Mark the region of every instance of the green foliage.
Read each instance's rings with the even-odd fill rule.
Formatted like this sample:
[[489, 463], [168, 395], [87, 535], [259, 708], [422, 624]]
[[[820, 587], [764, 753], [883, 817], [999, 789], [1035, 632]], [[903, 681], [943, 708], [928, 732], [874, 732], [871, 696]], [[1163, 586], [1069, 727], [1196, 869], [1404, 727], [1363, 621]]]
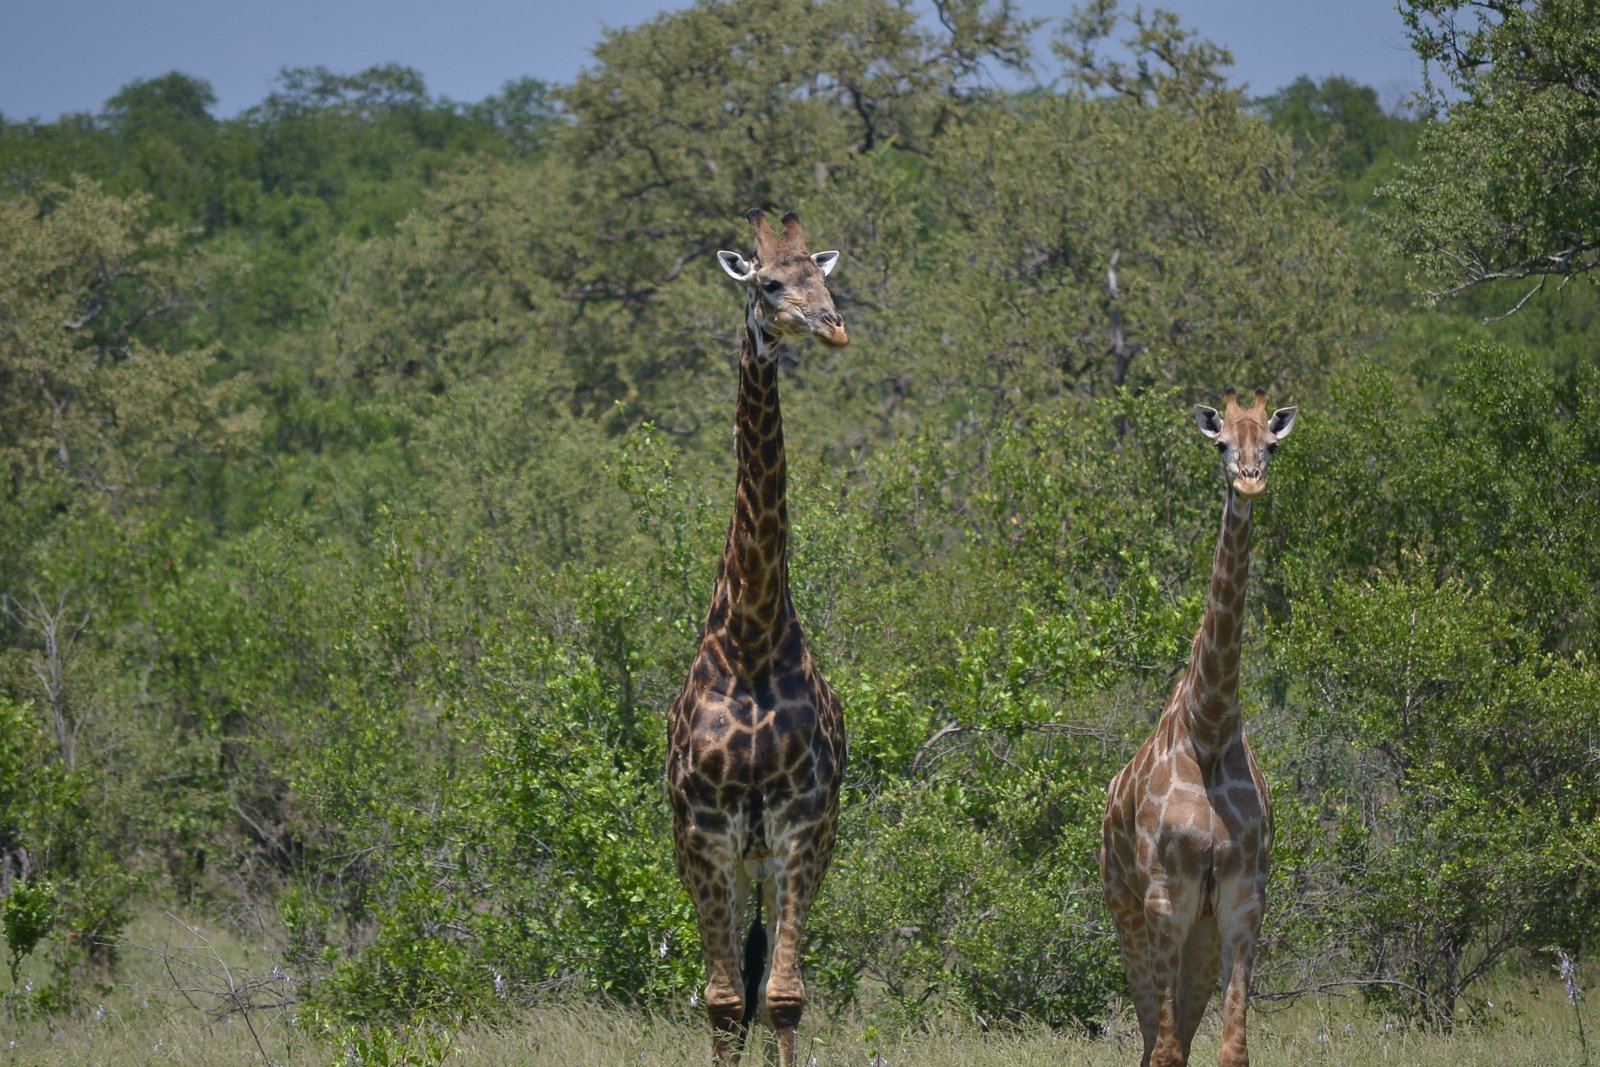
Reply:
[[632, 300], [640, 289], [676, 276], [690, 258], [731, 244], [736, 219], [750, 204], [788, 203], [799, 191], [825, 183], [833, 170], [848, 167], [854, 157], [892, 145], [901, 150], [925, 151], [930, 137], [951, 118], [959, 95], [972, 90], [986, 60], [1016, 66], [1026, 60], [1028, 28], [1009, 6], [978, 0], [945, 0], [938, 5], [947, 34], [929, 33], [919, 25], [915, 11], [883, 0], [780, 1], [760, 9], [720, 0], [702, 2], [632, 29], [610, 32], [595, 49], [596, 64], [559, 95], [574, 123], [573, 156], [593, 194], [617, 209], [583, 223], [598, 227], [600, 239], [632, 250], [621, 262], [598, 262], [569, 278], [569, 284], [593, 298]]
[[979, 743], [943, 748], [932, 776], [900, 782], [848, 809], [841, 852], [815, 919], [816, 974], [831, 1004], [857, 1000], [881, 1004], [907, 1020], [923, 1020], [955, 1006], [991, 1020], [1035, 1017], [1056, 1025], [1093, 1026], [1121, 975], [1100, 904], [1097, 868], [1103, 761], [1083, 759], [1086, 747], [1049, 737], [1008, 742], [1000, 735], [979, 735]]
[[350, 1064], [359, 1064], [363, 1067], [434, 1067], [445, 1062], [451, 1053], [460, 1021], [444, 1026], [425, 1020], [410, 1025], [390, 1026], [351, 1024], [342, 1025], [319, 1016], [315, 1022], [322, 1029], [318, 1036], [322, 1043], [337, 1050], [335, 1058], [328, 1062], [328, 1067], [345, 1067]]
[[658, 782], [666, 755], [659, 729], [635, 738], [615, 713], [622, 689], [607, 685], [592, 663], [574, 662], [554, 648], [523, 650], [520, 659], [539, 664], [518, 689], [514, 703], [504, 707], [507, 727], [490, 735], [486, 761], [488, 773], [497, 781], [496, 812], [515, 836], [524, 863], [533, 865], [543, 886], [542, 901], [520, 916], [524, 936], [544, 942], [541, 979], [579, 981], [583, 987], [625, 999], [656, 999], [692, 980], [699, 970], [697, 935], [671, 860], [667, 814]]
[[1254, 105], [1273, 128], [1291, 137], [1298, 152], [1327, 166], [1338, 184], [1331, 190], [1330, 204], [1344, 215], [1353, 215], [1358, 226], [1391, 202], [1378, 200], [1376, 191], [1397, 176], [1402, 165], [1415, 162], [1420, 123], [1383, 108], [1374, 89], [1338, 76], [1326, 77], [1319, 83], [1303, 75], [1274, 94], [1255, 101]]
[[1547, 650], [1593, 654], [1600, 635], [1589, 591], [1597, 577], [1588, 544], [1597, 517], [1588, 498], [1569, 489], [1593, 477], [1600, 455], [1592, 418], [1600, 381], [1588, 367], [1563, 380], [1536, 368], [1531, 358], [1481, 343], [1453, 348], [1454, 380], [1433, 412], [1423, 408], [1415, 394], [1376, 372], [1357, 375], [1336, 394], [1347, 417], [1339, 424], [1307, 424], [1303, 451], [1316, 456], [1315, 465], [1289, 467], [1280, 478], [1288, 494], [1319, 492], [1331, 498], [1362, 499], [1363, 509], [1296, 509], [1265, 532], [1298, 570], [1290, 584], [1303, 589], [1340, 574], [1376, 575], [1387, 572], [1449, 575], [1514, 606], [1521, 624]]
[[1504, 349], [1480, 345], [1456, 350], [1455, 380], [1432, 410], [1377, 373], [1367, 373], [1334, 394], [1348, 417], [1339, 425], [1309, 421], [1294, 442], [1319, 461], [1275, 471], [1274, 493], [1322, 492], [1329, 500], [1360, 499], [1362, 508], [1298, 509], [1265, 533], [1286, 559], [1285, 586], [1294, 606], [1283, 669], [1295, 756], [1282, 765], [1317, 819], [1301, 829], [1302, 894], [1346, 921], [1318, 935], [1330, 952], [1347, 953], [1375, 984], [1373, 996], [1443, 1026], [1506, 955], [1547, 941], [1585, 943], [1593, 937], [1593, 906], [1578, 856], [1592, 835], [1584, 752], [1591, 749], [1595, 622], [1588, 609], [1593, 566], [1584, 545], [1594, 520], [1583, 499], [1562, 488], [1591, 478], [1593, 375], [1586, 370], [1560, 382]]
[[1327, 77], [1320, 84], [1303, 75], [1289, 85], [1256, 103], [1273, 127], [1289, 134], [1302, 152], [1326, 152], [1337, 175], [1350, 178], [1370, 167], [1402, 137], [1411, 124], [1384, 111], [1374, 89], [1340, 76]]
[[1354, 766], [1330, 767], [1303, 758], [1297, 771], [1340, 829], [1325, 846], [1339, 852], [1340, 910], [1353, 952], [1376, 984], [1373, 995], [1444, 1026], [1454, 1020], [1458, 1001], [1515, 948], [1592, 938], [1596, 899], [1581, 869], [1570, 861], [1597, 815], [1585, 756], [1596, 742], [1592, 710], [1600, 680], [1587, 660], [1565, 661], [1541, 654], [1512, 625], [1501, 598], [1470, 593], [1459, 584], [1388, 578], [1369, 583], [1341, 582], [1326, 599], [1301, 604], [1289, 646], [1289, 667], [1316, 695], [1305, 707], [1305, 728], [1311, 735], [1328, 734], [1355, 747]]
[[[738, 215], [751, 205], [800, 209], [814, 244], [844, 251], [832, 284], [853, 336], [847, 349], [796, 348], [783, 371], [795, 598], [820, 666], [842, 694], [853, 749], [837, 860], [812, 919], [808, 974], [822, 1001], [927, 1026], [937, 1011], [1077, 1028], [1105, 1022], [1119, 979], [1094, 863], [1104, 785], [1149, 729], [1198, 624], [1223, 488], [1190, 411], [1231, 383], [1304, 411], [1257, 515], [1244, 682], [1253, 736], [1278, 800], [1279, 837], [1263, 988], [1357, 980], [1388, 1006], [1441, 1024], [1474, 1011], [1488, 974], [1553, 944], [1593, 952], [1593, 762], [1597, 464], [1592, 298], [1576, 287], [1493, 328], [1393, 300], [1393, 265], [1366, 238], [1367, 192], [1405, 157], [1413, 129], [1345, 79], [1304, 80], [1253, 106], [1224, 85], [1228, 55], [1172, 18], [1096, 3], [1054, 29], [1065, 89], [996, 94], [983, 70], [1025, 64], [1032, 25], [1005, 3], [940, 2], [936, 27], [884, 1], [702, 3], [608, 35], [574, 85], [516, 81], [478, 105], [442, 102], [406, 67], [289, 70], [259, 107], [219, 121], [209, 85], [176, 72], [129, 85], [98, 114], [0, 127], [0, 845], [12, 886], [53, 886], [51, 979], [31, 1007], [69, 1007], [94, 980], [119, 982], [118, 934], [135, 899], [279, 917], [285, 967], [339, 1055], [395, 1063], [439, 1058], [460, 1018], [493, 1020], [566, 991], [680, 1009], [703, 980], [694, 924], [669, 856], [662, 717], [689, 664], [726, 526], [739, 301], [708, 255], [748, 240]], [[1565, 6], [1508, 17], [1503, 32], [1543, 43], [1523, 57], [1491, 50], [1406, 180], [1504, 182], [1502, 145], [1473, 124], [1508, 99], [1494, 72], [1572, 59]], [[1383, 206], [1405, 228], [1450, 237], [1425, 198]], [[1568, 212], [1576, 186], [1535, 206]]]
[[1429, 84], [1428, 97], [1436, 116], [1422, 132], [1420, 148], [1425, 157], [1385, 189], [1401, 209], [1392, 215], [1392, 239], [1420, 268], [1431, 296], [1452, 295], [1484, 283], [1539, 278], [1536, 288], [1501, 295], [1502, 309], [1519, 306], [1552, 275], [1567, 281], [1600, 266], [1595, 142], [1600, 139], [1600, 112], [1593, 86], [1600, 73], [1600, 34], [1592, 4], [1582, 0], [1492, 4], [1481, 8], [1453, 0], [1414, 0], [1400, 5], [1415, 52], [1443, 82]]
[[46, 820], [53, 820], [55, 812], [64, 807], [69, 794], [69, 781], [60, 764], [52, 758], [54, 748], [37, 710], [28, 703], [16, 703], [0, 697], [0, 814], [0, 858], [9, 870], [25, 866], [25, 852], [41, 843], [30, 838]]
[[[1319, 389], [1327, 372], [1342, 365], [1366, 327], [1358, 322], [1365, 285], [1341, 225], [1317, 210], [1321, 178], [1298, 167], [1290, 145], [1226, 95], [1212, 93], [1185, 110], [1056, 97], [1002, 110], [952, 131], [939, 152], [937, 188], [950, 194], [938, 210], [953, 232], [938, 272], [947, 281], [905, 309], [925, 336], [959, 338], [952, 399], [990, 418], [1013, 418], [1066, 392], [1107, 396], [1116, 387], [1167, 385], [1214, 389], [1219, 381], [1247, 381], [1276, 391], [1290, 385], [1302, 394]], [[1108, 272], [1115, 271], [1118, 297], [1108, 296]]]
[[118, 200], [89, 182], [68, 186], [42, 186], [32, 195], [0, 201], [0, 334], [0, 452], [9, 498], [56, 513], [82, 503], [120, 497], [133, 501], [150, 488], [146, 466], [170, 466], [222, 444], [241, 427], [230, 420], [226, 400], [232, 387], [205, 381], [210, 352], [204, 348], [172, 349], [163, 344], [162, 320], [187, 300], [193, 266], [175, 261], [176, 233], [147, 226], [144, 199]]
[[[1138, 6], [1131, 15], [1124, 13], [1118, 0], [1088, 0], [1064, 19], [1052, 47], [1068, 65], [1067, 78], [1089, 92], [1103, 91], [1144, 106], [1190, 108], [1213, 94], [1226, 92], [1226, 68], [1233, 66], [1232, 53], [1182, 27], [1177, 14], [1157, 7], [1148, 13]], [[1121, 22], [1128, 22], [1130, 35], [1120, 43], [1133, 58], [1133, 64], [1106, 55], [1108, 40]]]
[[20, 985], [20, 970], [22, 963], [50, 933], [55, 923], [56, 911], [55, 889], [47, 882], [40, 883], [20, 881], [13, 883], [0, 911], [0, 925], [3, 929], [10, 955], [8, 963], [12, 997]]

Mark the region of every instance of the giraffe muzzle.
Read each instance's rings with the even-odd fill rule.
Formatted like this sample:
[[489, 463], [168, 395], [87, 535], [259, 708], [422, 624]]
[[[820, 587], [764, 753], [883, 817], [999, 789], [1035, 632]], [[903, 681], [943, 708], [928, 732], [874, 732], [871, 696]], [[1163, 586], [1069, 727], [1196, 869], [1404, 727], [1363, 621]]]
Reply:
[[815, 314], [810, 323], [813, 334], [830, 347], [845, 347], [848, 343], [848, 336], [841, 316], [831, 308]]
[[1264, 476], [1246, 476], [1242, 474], [1233, 481], [1233, 489], [1240, 498], [1250, 500], [1262, 495], [1266, 487], [1266, 482]]

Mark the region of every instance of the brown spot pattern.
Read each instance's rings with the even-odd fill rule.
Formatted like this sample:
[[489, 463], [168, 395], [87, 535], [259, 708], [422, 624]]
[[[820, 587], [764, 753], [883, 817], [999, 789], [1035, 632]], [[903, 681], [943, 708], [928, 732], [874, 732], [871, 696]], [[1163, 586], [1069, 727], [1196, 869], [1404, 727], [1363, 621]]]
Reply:
[[1229, 485], [1204, 614], [1186, 670], [1171, 694], [1152, 735], [1109, 784], [1100, 860], [1104, 897], [1117, 927], [1119, 945], [1143, 1040], [1142, 1067], [1180, 1067], [1188, 1062], [1193, 1037], [1219, 981], [1224, 989], [1221, 1067], [1248, 1065], [1245, 1022], [1250, 976], [1261, 928], [1273, 832], [1270, 797], [1243, 730], [1238, 698], [1239, 664], [1247, 578], [1251, 503], [1235, 494], [1232, 480], [1241, 469], [1259, 493], [1272, 443], [1263, 396], [1254, 408], [1242, 409], [1231, 390], [1221, 432], [1209, 431], [1221, 447]]
[[[752, 213], [759, 272], [784, 281], [786, 301], [778, 319], [757, 285], [748, 291], [735, 416], [738, 478], [734, 510], [698, 652], [668, 716], [667, 788], [674, 814], [674, 849], [679, 875], [694, 904], [708, 971], [705, 1003], [713, 1027], [712, 1059], [719, 1064], [735, 1059], [749, 1009], [776, 1031], [780, 1067], [793, 1067], [806, 990], [800, 972], [800, 944], [806, 917], [831, 860], [847, 749], [840, 699], [814, 666], [789, 591], [785, 460], [775, 347], [785, 337], [802, 331], [795, 320], [840, 323], [818, 269], [806, 253], [797, 218], [786, 215], [781, 239], [772, 233], [759, 213]], [[743, 959], [751, 886], [762, 894], [763, 919], [775, 932], [768, 961]], [[756, 1005], [745, 1004], [746, 978], [763, 974]]]

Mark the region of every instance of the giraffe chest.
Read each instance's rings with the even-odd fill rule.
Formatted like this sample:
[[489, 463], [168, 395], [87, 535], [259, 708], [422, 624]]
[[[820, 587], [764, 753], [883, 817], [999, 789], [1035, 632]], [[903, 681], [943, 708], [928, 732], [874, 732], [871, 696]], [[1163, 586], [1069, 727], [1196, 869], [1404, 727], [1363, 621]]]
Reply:
[[709, 689], [685, 690], [675, 707], [668, 779], [675, 803], [684, 815], [740, 812], [754, 803], [771, 812], [808, 805], [827, 807], [836, 796], [844, 759], [842, 726], [837, 698], [826, 682], [809, 670], [771, 675], [754, 684], [730, 675]]
[[1115, 779], [1107, 807], [1105, 829], [1109, 840], [1123, 842], [1118, 848], [1130, 863], [1137, 856], [1139, 865], [1232, 866], [1237, 858], [1256, 854], [1270, 832], [1270, 803], [1264, 782], [1241, 734], [1217, 750], [1205, 753], [1187, 739], [1158, 731]]
[[1204, 762], [1183, 750], [1151, 768], [1150, 783], [1138, 816], [1140, 847], [1145, 860], [1168, 870], [1191, 870], [1219, 880], [1256, 873], [1270, 849], [1270, 804], [1265, 785], [1242, 737], [1239, 742]]

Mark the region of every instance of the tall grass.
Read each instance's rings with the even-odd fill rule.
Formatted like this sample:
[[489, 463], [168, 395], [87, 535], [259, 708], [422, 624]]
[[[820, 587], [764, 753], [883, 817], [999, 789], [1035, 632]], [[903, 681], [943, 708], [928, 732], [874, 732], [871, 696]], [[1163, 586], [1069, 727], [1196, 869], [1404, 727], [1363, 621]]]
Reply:
[[[0, 1063], [45, 1067], [113, 1067], [277, 1064], [282, 1067], [408, 1065], [596, 1067], [636, 1064], [645, 1067], [703, 1067], [708, 1058], [708, 1031], [700, 1022], [571, 1005], [531, 1010], [508, 1024], [396, 1033], [377, 1043], [356, 1033], [315, 1035], [285, 1016], [263, 1022], [253, 1037], [237, 1018], [216, 1022], [169, 1004], [141, 1007], [121, 1006], [51, 1023], [32, 1022], [13, 1035]], [[1261, 1067], [1326, 1064], [1353, 1067], [1556, 1067], [1583, 1062], [1564, 1007], [1529, 995], [1529, 1009], [1499, 1018], [1491, 1026], [1445, 1036], [1391, 1026], [1351, 1006], [1307, 1002], [1281, 1013], [1256, 1013], [1251, 1030], [1252, 1062]], [[861, 1067], [1062, 1067], [1122, 1067], [1139, 1062], [1136, 1035], [1094, 1039], [1027, 1027], [986, 1033], [951, 1020], [926, 1031], [903, 1032], [858, 1021], [806, 1023], [801, 1042], [804, 1063]], [[1197, 1039], [1192, 1063], [1215, 1063], [1218, 1044], [1214, 1021]]]
[[[574, 1002], [528, 1009], [507, 1022], [375, 1031], [326, 1022], [294, 1003], [294, 988], [274, 970], [278, 945], [266, 927], [241, 935], [237, 921], [204, 925], [164, 916], [141, 918], [124, 945], [118, 983], [68, 1016], [0, 1020], [0, 1066], [37, 1067], [250, 1067], [391, 1067], [440, 1063], [462, 1067], [614, 1067], [620, 1063], [648, 1067], [702, 1067], [708, 1060], [709, 1034], [704, 1020], [685, 1005], [675, 1014], [642, 1014], [607, 1005]], [[1306, 997], [1287, 1005], [1263, 1002], [1250, 1013], [1251, 1060], [1258, 1066], [1323, 1064], [1360, 1067], [1582, 1067], [1586, 1054], [1574, 1008], [1559, 977], [1535, 976], [1501, 983], [1480, 1021], [1447, 1035], [1410, 1029], [1371, 1011], [1357, 998]], [[929, 1027], [905, 1029], [871, 1018], [828, 1019], [819, 1012], [804, 1021], [801, 1034], [802, 1061], [821, 1067], [1126, 1067], [1139, 1061], [1138, 1037], [1127, 1016], [1112, 1020], [1110, 1036], [1092, 1037], [1027, 1026], [982, 1030], [975, 1020], [944, 1016]], [[1216, 1063], [1218, 1027], [1215, 1011], [1197, 1038], [1192, 1063]]]

